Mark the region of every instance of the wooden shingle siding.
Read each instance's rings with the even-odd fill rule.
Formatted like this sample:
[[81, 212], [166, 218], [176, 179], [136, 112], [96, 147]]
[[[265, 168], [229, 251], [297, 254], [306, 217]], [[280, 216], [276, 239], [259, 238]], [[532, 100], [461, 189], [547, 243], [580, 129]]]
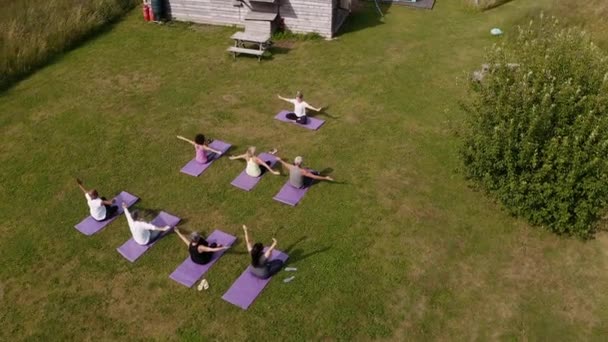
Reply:
[[234, 7], [231, 1], [223, 0], [167, 0], [168, 8], [170, 14], [173, 19], [183, 21], [188, 21], [209, 24], [232, 25], [243, 25], [244, 16], [250, 10], [246, 7]]
[[[244, 1], [244, 6], [240, 7], [233, 6], [233, 1], [225, 0], [167, 0], [167, 6], [169, 13], [174, 20], [188, 21], [207, 24], [230, 25], [244, 26], [245, 15], [250, 11], [251, 5], [248, 0]], [[284, 21], [286, 28], [297, 33], [307, 33], [314, 32], [326, 38], [332, 38], [332, 21], [333, 11], [332, 0], [280, 0], [279, 15]]]
[[332, 19], [333, 11], [332, 0], [282, 0], [279, 14], [284, 21], [286, 28], [297, 33], [309, 33], [314, 32], [326, 38], [332, 38]]

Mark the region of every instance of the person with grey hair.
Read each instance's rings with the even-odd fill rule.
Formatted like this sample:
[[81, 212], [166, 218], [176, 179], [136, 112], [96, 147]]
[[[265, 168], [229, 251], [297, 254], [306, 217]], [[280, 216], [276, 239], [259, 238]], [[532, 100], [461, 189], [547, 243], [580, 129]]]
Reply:
[[276, 158], [283, 166], [289, 170], [289, 184], [296, 188], [303, 188], [311, 185], [313, 180], [322, 180], [333, 181], [333, 178], [326, 176], [322, 176], [315, 172], [302, 167], [303, 159], [301, 156], [297, 156], [294, 160], [294, 164], [290, 164], [284, 161], [278, 157]]
[[171, 227], [167, 225], [168, 226], [162, 227], [158, 227], [150, 223], [144, 221], [139, 218], [138, 212], [131, 213], [128, 208], [127, 203], [123, 202], [122, 205], [124, 213], [127, 219], [128, 225], [132, 234], [134, 240], [137, 244], [142, 245], [146, 245], [152, 242], [160, 236], [162, 232], [168, 231]]
[[277, 95], [279, 99], [294, 104], [294, 111], [286, 115], [286, 118], [294, 121], [300, 124], [306, 124], [308, 120], [307, 121], [306, 108], [314, 111], [319, 112], [323, 109], [322, 107], [316, 108], [312, 106], [303, 100], [303, 96], [302, 92], [298, 91], [294, 99], [285, 98], [279, 95]]
[[206, 239], [201, 236], [198, 232], [192, 232], [188, 238], [177, 228], [175, 228], [175, 231], [179, 237], [188, 247], [189, 254], [192, 261], [197, 264], [203, 265], [208, 263], [211, 261], [213, 253], [218, 251], [225, 250], [229, 248], [228, 246], [224, 246], [213, 243], [209, 244]]

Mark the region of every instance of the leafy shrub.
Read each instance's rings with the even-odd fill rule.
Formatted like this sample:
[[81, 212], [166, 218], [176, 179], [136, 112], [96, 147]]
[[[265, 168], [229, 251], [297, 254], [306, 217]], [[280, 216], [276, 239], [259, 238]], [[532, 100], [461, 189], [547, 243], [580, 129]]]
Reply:
[[465, 106], [469, 114], [462, 153], [467, 176], [479, 183], [482, 187], [495, 194], [511, 213], [527, 218], [532, 224], [548, 226], [552, 231], [587, 238], [593, 233], [596, 220], [605, 206], [608, 193], [608, 60], [605, 54], [592, 43], [586, 33], [576, 28], [562, 29], [556, 19], [541, 17], [539, 21], [520, 28], [515, 41], [496, 46], [489, 50], [487, 56], [489, 71], [481, 82], [471, 81], [472, 98]]
[[0, 89], [7, 87], [11, 81], [30, 72], [43, 64], [54, 55], [65, 50], [108, 22], [116, 18], [135, 6], [140, 1], [134, 0], [0, 0], [1, 9], [0, 14]]
[[280, 30], [272, 34], [273, 40], [282, 40], [305, 41], [316, 40], [320, 40], [323, 38], [317, 33], [304, 33], [306, 34], [299, 33], [295, 33], [291, 31], [287, 30]]

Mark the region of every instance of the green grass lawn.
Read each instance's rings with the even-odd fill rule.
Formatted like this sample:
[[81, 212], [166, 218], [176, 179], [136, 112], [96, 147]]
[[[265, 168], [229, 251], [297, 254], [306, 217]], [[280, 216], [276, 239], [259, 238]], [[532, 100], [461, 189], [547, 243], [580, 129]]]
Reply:
[[[473, 12], [459, 0], [442, 0], [432, 12], [392, 6], [381, 23], [369, 2], [349, 19], [344, 33], [335, 41], [278, 42], [292, 47], [261, 63], [246, 57], [234, 60], [225, 52], [235, 28], [143, 23], [139, 9], [105, 33], [60, 58], [0, 96], [0, 261], [0, 340], [322, 340], [379, 339], [402, 340], [602, 340], [608, 333], [608, 260], [606, 235], [587, 242], [555, 236], [510, 217], [486, 195], [472, 190], [459, 171], [458, 134], [464, 114], [458, 104], [466, 95], [464, 76], [482, 63], [483, 49], [495, 41], [488, 31], [496, 25], [509, 32], [550, 1], [516, 1], [486, 13]], [[76, 175], [108, 197], [125, 189], [143, 199], [135, 207], [166, 210], [185, 219], [184, 228], [209, 232], [217, 227], [239, 236], [236, 246], [206, 274], [212, 288], [203, 294], [175, 283], [167, 277], [188, 254], [176, 235], [165, 238], [133, 265], [126, 261], [114, 250], [131, 236], [122, 217], [98, 234], [87, 238], [73, 228], [89, 211], [74, 181]], [[174, 138], [177, 134], [191, 136], [199, 132], [234, 144], [234, 154], [253, 144], [261, 150], [277, 147], [282, 157], [304, 156], [309, 167], [333, 169], [332, 176], [344, 184], [320, 183], [294, 209], [271, 200], [287, 178], [267, 175], [250, 194], [229, 185], [245, 165], [222, 157], [199, 179], [179, 174], [179, 169], [194, 156], [191, 146]], [[279, 249], [290, 249], [290, 265], [298, 268], [294, 282], [284, 284], [280, 273], [247, 312], [229, 304], [220, 298], [248, 264], [240, 226], [247, 223], [255, 240], [279, 239]], [[312, 132], [271, 119], [283, 106], [275, 94], [290, 95], [301, 89], [313, 105], [327, 105], [324, 128]]]

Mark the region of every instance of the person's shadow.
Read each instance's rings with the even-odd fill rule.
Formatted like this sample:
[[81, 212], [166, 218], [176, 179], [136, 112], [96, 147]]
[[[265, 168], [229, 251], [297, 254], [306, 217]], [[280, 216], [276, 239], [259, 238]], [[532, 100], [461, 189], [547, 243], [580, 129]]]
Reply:
[[314, 115], [310, 115], [310, 111], [308, 111], [307, 115], [311, 117], [315, 117], [320, 115], [325, 116], [334, 119], [340, 118], [338, 116], [334, 116], [329, 113], [328, 114], [329, 105], [322, 107], [320, 112], [315, 113]]
[[[323, 176], [327, 176], [331, 175], [332, 172], [333, 174], [334, 169], [330, 167], [327, 167], [319, 172], [320, 175]], [[337, 181], [333, 180], [335, 181], [326, 182], [324, 183], [339, 185], [345, 185], [350, 184], [344, 181]], [[318, 183], [320, 181], [314, 180], [313, 181], [311, 185]]]
[[296, 249], [290, 252], [289, 257], [289, 258], [286, 263], [289, 264], [296, 263], [317, 254], [322, 253], [332, 248], [330, 247], [332, 246], [324, 246], [326, 247], [319, 248], [315, 250], [305, 253], [303, 249]]
[[332, 247], [328, 246], [306, 253], [304, 253], [304, 250], [299, 248], [295, 249], [298, 244], [307, 239], [307, 236], [303, 236], [298, 239], [292, 243], [286, 248], [284, 250], [285, 253], [289, 255], [286, 264], [290, 264], [296, 262], [301, 261], [316, 254], [324, 252], [330, 249]]

